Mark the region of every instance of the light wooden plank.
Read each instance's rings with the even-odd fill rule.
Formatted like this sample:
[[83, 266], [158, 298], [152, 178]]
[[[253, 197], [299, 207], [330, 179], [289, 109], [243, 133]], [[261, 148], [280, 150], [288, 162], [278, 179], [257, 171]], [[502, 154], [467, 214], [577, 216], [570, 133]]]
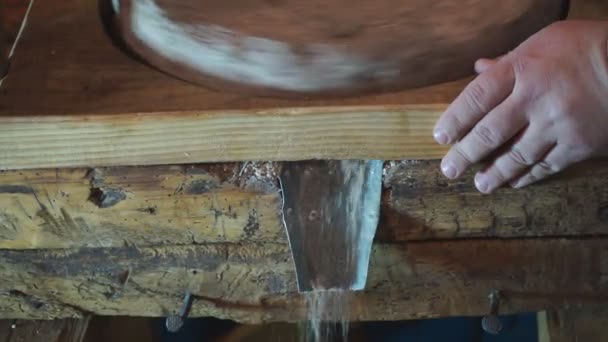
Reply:
[[168, 164], [180, 163], [261, 160], [352, 159], [418, 159], [439, 158], [447, 150], [432, 139], [432, 129], [441, 111], [442, 106], [407, 106], [403, 107], [368, 107], [281, 109], [242, 112], [237, 111], [152, 113], [129, 115], [0, 117], [0, 170], [57, 167]]
[[[36, 312], [35, 305], [48, 318], [77, 314], [153, 316], [166, 316], [179, 310], [185, 291], [192, 291], [194, 300], [191, 312], [192, 317], [210, 316], [252, 323], [275, 321], [297, 321], [305, 318], [305, 300], [297, 291], [292, 261], [287, 243], [251, 243], [233, 244], [217, 243], [188, 246], [99, 248], [60, 250], [0, 250], [0, 271], [4, 278], [0, 286], [0, 315], [5, 318], [25, 318]], [[608, 240], [604, 238], [590, 239], [561, 239], [433, 241], [402, 244], [379, 244], [373, 248], [366, 290], [353, 295], [350, 302], [350, 317], [353, 321], [372, 320], [397, 320], [459, 315], [482, 315], [488, 313], [488, 294], [493, 290], [501, 291], [503, 300], [500, 307], [502, 313], [527, 312], [580, 304], [608, 302]], [[59, 309], [44, 311], [47, 304]]]

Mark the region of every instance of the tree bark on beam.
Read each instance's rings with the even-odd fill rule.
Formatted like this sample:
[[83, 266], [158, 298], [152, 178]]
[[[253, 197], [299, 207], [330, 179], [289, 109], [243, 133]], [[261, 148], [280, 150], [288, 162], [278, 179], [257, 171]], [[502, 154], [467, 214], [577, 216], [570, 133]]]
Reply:
[[[195, 299], [190, 315], [228, 318], [243, 322], [294, 321], [305, 319], [305, 306], [303, 297], [297, 293], [292, 260], [286, 243], [215, 243], [187, 246], [91, 248], [63, 250], [0, 250], [0, 273], [4, 275], [0, 288], [0, 312], [3, 318], [45, 318], [82, 317], [90, 314], [111, 315], [167, 316], [179, 309], [184, 293], [190, 289]], [[354, 293], [351, 302], [351, 320], [397, 320], [456, 315], [480, 315], [488, 313], [488, 294], [494, 290], [500, 291], [503, 299], [500, 308], [502, 313], [539, 310], [586, 303], [608, 302], [608, 238], [590, 239], [536, 239], [433, 241], [405, 243], [379, 244], [374, 245], [366, 291]]]
[[[203, 243], [287, 242], [281, 218], [281, 200], [277, 175], [282, 163], [232, 163], [182, 166], [122, 167], [95, 169], [54, 169], [0, 172], [0, 248], [11, 249], [101, 247], [180, 245]], [[386, 163], [381, 221], [377, 233], [377, 241], [387, 242], [480, 237], [521, 237], [603, 235], [608, 233], [608, 161], [581, 164], [563, 174], [528, 188], [518, 190], [504, 188], [491, 195], [481, 195], [473, 186], [473, 172], [468, 172], [462, 180], [449, 181], [440, 174], [438, 161], [407, 161]]]

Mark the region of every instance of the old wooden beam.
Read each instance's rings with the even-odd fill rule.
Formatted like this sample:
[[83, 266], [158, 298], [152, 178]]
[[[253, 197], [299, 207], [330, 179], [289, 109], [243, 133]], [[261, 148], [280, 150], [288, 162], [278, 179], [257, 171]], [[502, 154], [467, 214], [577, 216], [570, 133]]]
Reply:
[[[54, 169], [0, 172], [0, 249], [103, 247], [177, 245], [218, 242], [234, 243], [247, 242], [286, 242], [286, 237], [281, 218], [281, 199], [277, 177], [281, 163], [233, 163], [174, 166], [123, 167], [92, 169]], [[608, 161], [589, 162], [577, 166], [558, 176], [525, 189], [504, 188], [491, 195], [481, 195], [472, 184], [473, 172], [468, 172], [462, 180], [450, 181], [441, 175], [437, 161], [386, 162], [381, 219], [376, 241], [388, 242], [449, 238], [606, 235], [608, 230]]]
[[[467, 80], [396, 93], [341, 100], [292, 100], [264, 98], [215, 91], [191, 85], [156, 71], [125, 54], [112, 41], [99, 16], [98, 2], [71, 0], [59, 3], [39, 1], [34, 4], [24, 33], [11, 63], [11, 69], [0, 91], [0, 169], [16, 169], [54, 167], [169, 164], [220, 161], [326, 159], [423, 159], [440, 157], [446, 149], [434, 143], [431, 130], [442, 109], [462, 90]], [[608, 6], [603, 0], [572, 0], [572, 18], [608, 18]]]
[[[195, 298], [191, 314], [195, 316], [212, 316], [246, 322], [295, 321], [305, 318], [304, 300], [297, 291], [291, 257], [286, 243], [246, 243], [238, 244], [216, 243], [186, 246], [93, 248], [64, 250], [0, 250], [0, 273], [4, 276], [0, 288], [0, 311], [3, 317], [18, 318], [29, 317], [38, 309], [42, 318], [79, 317], [92, 313], [106, 315], [166, 316], [178, 310], [184, 292], [191, 290]], [[608, 238], [593, 239], [473, 240], [378, 244], [374, 247], [366, 291], [355, 294], [351, 301], [351, 319], [356, 320], [394, 320], [456, 315], [479, 315], [487, 313], [489, 292], [499, 290], [504, 298], [500, 309], [504, 313], [545, 309], [584, 303], [608, 301]]]
[[473, 177], [478, 169], [470, 170], [461, 180], [449, 181], [441, 174], [438, 161], [405, 161], [397, 163], [391, 163], [387, 170], [381, 223], [377, 238], [386, 241], [401, 241], [425, 239], [474, 237], [523, 237], [546, 236], [599, 235], [608, 233], [608, 187], [598, 184], [608, 182], [608, 161], [596, 161], [580, 164], [555, 177], [525, 189], [502, 188], [492, 195], [481, 195], [474, 186]]
[[141, 246], [168, 244], [194, 244], [202, 242], [285, 241], [285, 233], [279, 221], [280, 201], [273, 165], [268, 163], [252, 163], [247, 165], [233, 164], [214, 165], [122, 168], [44, 170], [0, 173], [0, 248], [45, 248]]

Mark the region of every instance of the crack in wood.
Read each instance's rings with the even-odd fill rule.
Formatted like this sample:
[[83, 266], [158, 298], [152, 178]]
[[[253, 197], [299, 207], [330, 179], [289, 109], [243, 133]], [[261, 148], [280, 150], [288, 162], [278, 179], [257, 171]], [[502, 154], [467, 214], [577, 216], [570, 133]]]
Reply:
[[4, 193], [7, 194], [33, 194], [34, 192], [33, 188], [31, 186], [21, 185], [0, 185], [0, 194]]

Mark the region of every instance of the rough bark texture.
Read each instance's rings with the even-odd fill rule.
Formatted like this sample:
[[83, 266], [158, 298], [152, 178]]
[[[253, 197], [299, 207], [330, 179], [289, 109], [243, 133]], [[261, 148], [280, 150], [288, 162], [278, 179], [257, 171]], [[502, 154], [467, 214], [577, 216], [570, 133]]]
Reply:
[[43, 170], [0, 173], [0, 248], [46, 248], [144, 246], [168, 244], [194, 244], [204, 242], [285, 241], [285, 233], [279, 221], [280, 201], [272, 163], [250, 163], [246, 165], [236, 164], [132, 168], [80, 169]]
[[[292, 262], [287, 244], [245, 244], [210, 244], [190, 246], [95, 248], [76, 250], [0, 250], [0, 272], [3, 276], [0, 305], [3, 317], [30, 318], [81, 317], [89, 314], [155, 316], [169, 315], [179, 309], [184, 292], [191, 290], [195, 298], [191, 315], [229, 318], [244, 322], [293, 321], [305, 318], [303, 298], [297, 293]], [[500, 312], [527, 311], [585, 303], [608, 302], [608, 239], [474, 240], [411, 243], [407, 244], [378, 244], [374, 247], [366, 291], [354, 294], [350, 315], [353, 320], [393, 320], [455, 315], [478, 315], [488, 313], [488, 293], [495, 289], [504, 293]]]
[[[280, 219], [281, 200], [276, 179], [281, 164], [273, 163], [228, 164], [156, 167], [18, 171], [0, 172], [0, 274], [4, 275], [0, 288], [0, 318], [39, 318], [82, 317], [89, 314], [163, 316], [178, 310], [184, 293], [190, 289], [196, 297], [192, 315], [224, 317], [246, 322], [295, 321], [304, 318], [304, 301], [297, 293], [293, 263]], [[438, 175], [438, 161], [386, 163], [382, 221], [373, 252], [366, 291], [355, 295], [352, 310], [354, 320], [388, 320], [487, 313], [487, 294], [494, 289], [504, 291], [506, 302], [500, 307], [507, 312], [551, 308], [566, 304], [606, 301], [608, 241], [600, 236], [606, 233], [606, 162], [584, 163], [557, 177], [519, 191], [504, 188], [490, 196], [479, 195], [471, 184], [472, 172], [463, 180], [448, 182]], [[545, 236], [541, 239], [469, 239], [482, 236], [499, 237]], [[452, 241], [432, 240], [447, 237], [461, 239]]]
[[449, 181], [443, 176], [436, 161], [406, 161], [397, 163], [389, 163], [385, 178], [385, 190], [382, 212], [383, 217], [377, 239], [388, 241], [401, 241], [425, 239], [474, 237], [515, 237], [587, 235], [608, 234], [608, 183], [608, 162], [596, 161], [578, 165], [557, 176], [525, 189], [502, 188], [490, 196], [480, 194], [475, 188], [472, 180], [476, 169], [469, 171], [461, 180]]
[[[0, 172], [0, 248], [14, 249], [186, 245], [201, 243], [287, 242], [280, 212], [282, 203], [277, 178], [281, 163], [235, 163], [180, 166], [125, 167], [90, 169], [54, 169]], [[377, 241], [388, 242], [446, 238], [604, 235], [608, 233], [608, 163], [604, 161], [590, 162], [579, 165], [558, 176], [525, 189], [517, 190], [504, 188], [491, 195], [481, 195], [472, 184], [473, 172], [469, 172], [461, 180], [451, 181], [440, 175], [438, 161], [386, 162], [381, 220], [376, 236]]]

